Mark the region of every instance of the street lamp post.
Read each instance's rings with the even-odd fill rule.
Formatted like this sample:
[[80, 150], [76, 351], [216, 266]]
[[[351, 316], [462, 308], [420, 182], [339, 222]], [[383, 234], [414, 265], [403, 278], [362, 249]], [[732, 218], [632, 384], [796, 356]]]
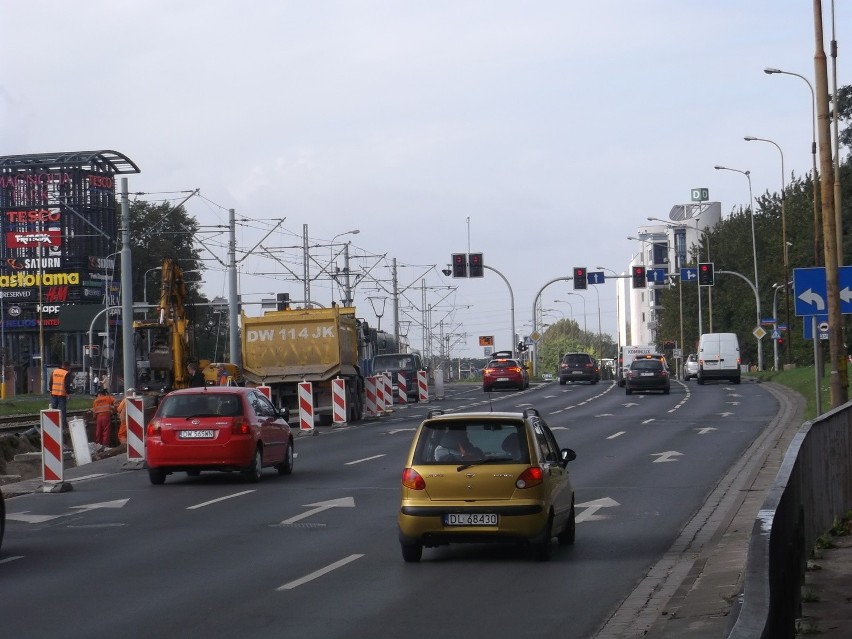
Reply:
[[[345, 292], [346, 300], [344, 300], [344, 305], [350, 305], [351, 301], [349, 298], [351, 294], [349, 284], [349, 266], [348, 251], [349, 241], [344, 246], [345, 257], [344, 262], [344, 272], [346, 280]], [[337, 238], [347, 234], [356, 235], [360, 233], [360, 229], [354, 229], [352, 230], [336, 234], [332, 239], [330, 245], [330, 263], [334, 261], [333, 250], [334, 243]], [[334, 300], [334, 287], [332, 283], [332, 303]], [[332, 282], [334, 282], [334, 273], [331, 273]], [[329, 270], [331, 271], [331, 266], [329, 266]]]
[[[773, 285], [773, 318], [775, 322], [774, 328], [777, 332], [777, 295], [779, 290], [787, 288], [783, 285], [777, 283]], [[778, 372], [778, 348], [777, 339], [773, 338], [774, 362], [774, 370]], [[788, 282], [787, 286], [791, 285], [793, 282]], [[786, 290], [784, 294], [788, 294]]]
[[146, 270], [143, 275], [143, 302], [146, 306], [146, 314], [147, 312], [147, 303], [148, 305], [147, 296], [147, 276], [149, 272], [160, 270], [158, 271], [162, 271], [162, 266], [159, 266]]
[[765, 68], [764, 73], [768, 75], [777, 74], [783, 74], [798, 77], [806, 83], [811, 93], [812, 119], [811, 117], [812, 129], [812, 148], [811, 148], [813, 172], [812, 176], [813, 184], [813, 211], [814, 233], [814, 264], [819, 267], [820, 263], [819, 241], [820, 237], [819, 210], [817, 163], [816, 122], [816, 101], [814, 88], [810, 81], [803, 75], [774, 68]]
[[[754, 283], [757, 297], [756, 318], [756, 328], [760, 326], [761, 314], [759, 291], [755, 228], [754, 223], [754, 205], [752, 191], [752, 185], [749, 170], [741, 170], [717, 165], [713, 169], [731, 171], [739, 173], [743, 175], [747, 178], [749, 190], [749, 199], [753, 253]], [[762, 338], [758, 338], [758, 370], [763, 370]]]
[[[788, 259], [786, 227], [785, 199], [785, 180], [784, 157], [781, 147], [775, 142], [768, 139], [751, 136], [745, 136], [744, 141], [762, 141], [771, 144], [776, 147], [779, 152], [781, 160], [781, 212], [782, 234], [782, 255], [784, 270], [784, 282], [789, 281], [789, 266]], [[785, 355], [786, 363], [790, 363], [790, 310], [789, 295], [785, 297], [785, 317], [787, 338], [786, 340]]]

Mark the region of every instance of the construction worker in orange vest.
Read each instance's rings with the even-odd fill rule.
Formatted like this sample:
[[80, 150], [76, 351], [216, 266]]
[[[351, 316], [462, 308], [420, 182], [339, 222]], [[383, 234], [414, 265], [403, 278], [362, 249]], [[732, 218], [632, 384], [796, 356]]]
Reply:
[[96, 421], [95, 441], [108, 449], [111, 444], [111, 429], [112, 417], [115, 411], [115, 398], [104, 389], [100, 389], [96, 397], [93, 402], [92, 411], [95, 417]]
[[50, 409], [59, 409], [61, 413], [61, 423], [65, 426], [67, 404], [67, 400], [72, 388], [72, 377], [70, 373], [70, 362], [64, 361], [59, 368], [55, 369], [51, 376], [51, 381], [50, 390], [51, 398]]

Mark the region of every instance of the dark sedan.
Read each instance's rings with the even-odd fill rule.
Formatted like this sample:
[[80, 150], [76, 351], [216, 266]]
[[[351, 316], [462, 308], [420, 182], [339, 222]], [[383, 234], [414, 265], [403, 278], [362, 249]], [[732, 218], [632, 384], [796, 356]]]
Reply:
[[665, 394], [670, 394], [670, 377], [667, 367], [662, 361], [651, 356], [634, 358], [627, 375], [625, 387], [627, 396], [637, 392], [654, 390], [661, 391]]

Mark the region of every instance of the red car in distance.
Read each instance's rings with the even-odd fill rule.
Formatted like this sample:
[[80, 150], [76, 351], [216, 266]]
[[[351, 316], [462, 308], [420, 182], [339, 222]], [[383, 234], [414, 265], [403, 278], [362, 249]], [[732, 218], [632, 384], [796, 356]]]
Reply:
[[483, 370], [483, 392], [489, 392], [494, 388], [515, 388], [521, 391], [529, 387], [529, 376], [525, 367], [517, 359], [501, 358], [491, 360]]
[[212, 386], [173, 391], [162, 399], [153, 418], [147, 425], [145, 446], [149, 478], [152, 484], [159, 485], [164, 483], [168, 474], [181, 471], [193, 476], [209, 470], [242, 472], [252, 483], [260, 481], [263, 467], [275, 467], [281, 475], [291, 474], [294, 463], [293, 435], [286, 418], [257, 388]]

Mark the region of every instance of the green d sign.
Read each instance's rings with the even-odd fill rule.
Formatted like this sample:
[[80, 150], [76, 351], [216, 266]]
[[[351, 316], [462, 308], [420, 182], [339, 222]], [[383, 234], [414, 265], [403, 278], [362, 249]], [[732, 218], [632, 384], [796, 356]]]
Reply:
[[691, 188], [691, 201], [696, 202], [700, 202], [709, 200], [709, 189], [705, 188]]

